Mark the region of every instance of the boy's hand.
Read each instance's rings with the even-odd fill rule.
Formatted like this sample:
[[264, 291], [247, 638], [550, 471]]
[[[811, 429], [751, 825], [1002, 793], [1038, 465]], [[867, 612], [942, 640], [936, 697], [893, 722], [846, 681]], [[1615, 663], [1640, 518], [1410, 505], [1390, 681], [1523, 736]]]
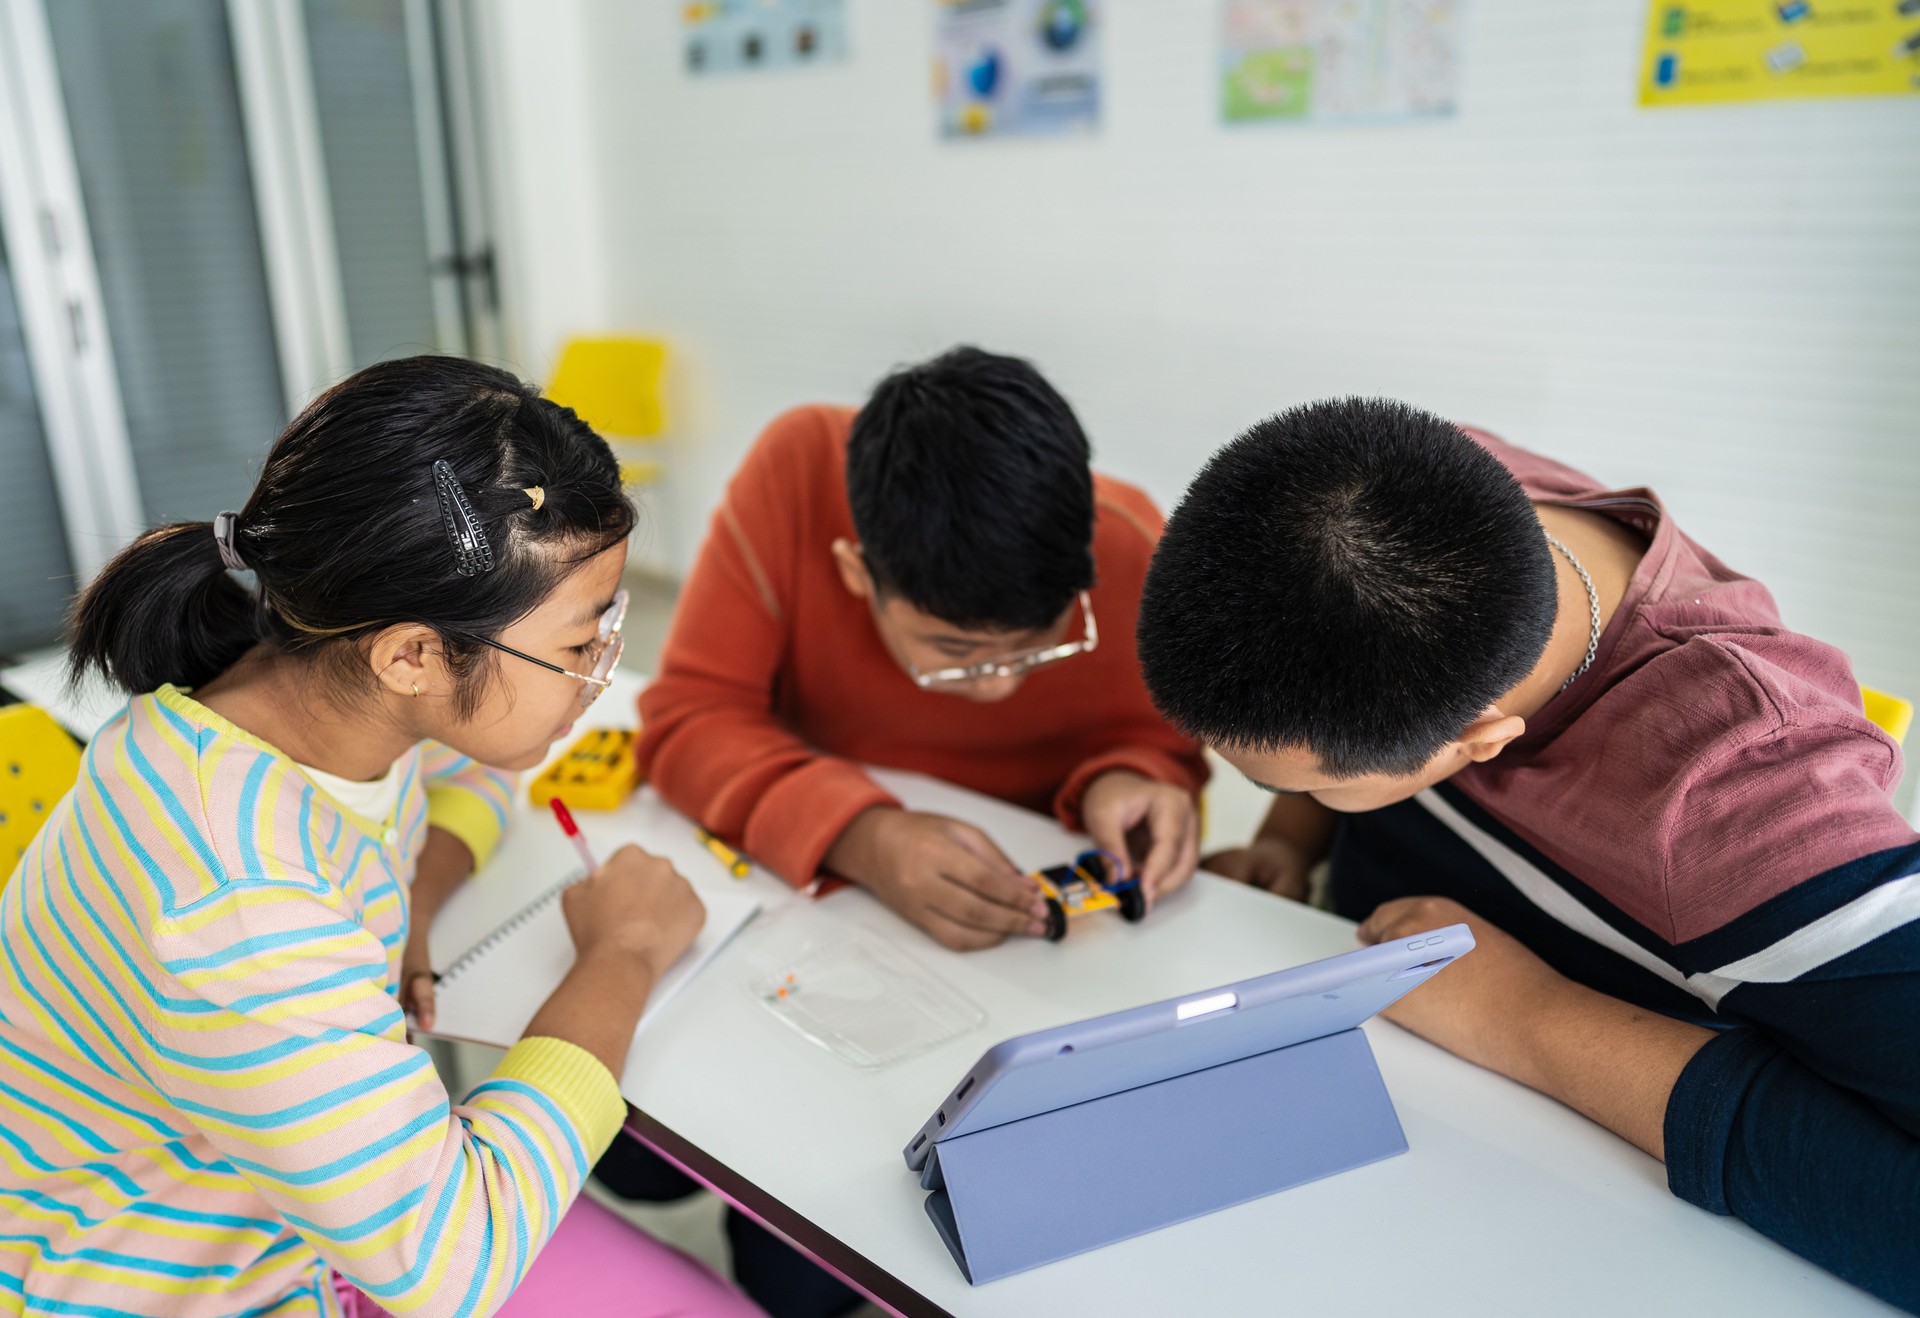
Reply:
[[1201, 861], [1201, 868], [1226, 878], [1268, 891], [1278, 896], [1304, 903], [1308, 898], [1313, 863], [1299, 846], [1284, 838], [1263, 836], [1254, 839], [1245, 847], [1217, 852]]
[[1245, 847], [1223, 850], [1202, 861], [1204, 869], [1302, 903], [1309, 900], [1311, 871], [1329, 855], [1336, 827], [1336, 814], [1306, 794], [1277, 794], [1258, 833]]
[[972, 950], [996, 945], [1010, 935], [1044, 935], [1046, 908], [1037, 885], [1005, 856], [985, 833], [970, 824], [942, 816], [877, 806], [859, 814], [825, 856], [827, 868], [868, 888], [891, 908], [951, 950]]
[[1449, 899], [1422, 897], [1384, 902], [1359, 928], [1360, 941], [1381, 944], [1455, 922], [1470, 925], [1476, 948], [1383, 1011], [1388, 1018], [1463, 1058], [1532, 1087], [1590, 1117], [1657, 1158], [1664, 1158], [1664, 1118], [1674, 1085], [1692, 1057], [1713, 1036], [1710, 1030], [1602, 994], [1557, 973], [1516, 939]]
[[1190, 880], [1198, 864], [1199, 820], [1192, 796], [1183, 790], [1128, 770], [1111, 770], [1096, 777], [1085, 790], [1080, 809], [1085, 827], [1095, 845], [1124, 858], [1138, 877], [1149, 907]]
[[1516, 939], [1452, 900], [1432, 897], [1394, 899], [1379, 906], [1356, 930], [1361, 943], [1382, 944], [1455, 923], [1467, 923], [1475, 939], [1474, 949], [1384, 1010], [1385, 1017], [1463, 1058], [1516, 1078], [1526, 1079], [1524, 1051], [1531, 1016], [1565, 990], [1575, 987]]

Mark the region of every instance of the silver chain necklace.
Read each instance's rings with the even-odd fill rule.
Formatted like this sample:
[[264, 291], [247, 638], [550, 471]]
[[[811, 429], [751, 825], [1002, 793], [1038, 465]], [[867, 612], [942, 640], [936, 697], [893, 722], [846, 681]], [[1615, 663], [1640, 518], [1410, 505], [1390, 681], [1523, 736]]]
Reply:
[[1569, 548], [1550, 532], [1546, 532], [1546, 537], [1551, 545], [1564, 555], [1583, 584], [1588, 598], [1590, 614], [1590, 636], [1584, 659], [1556, 693], [1563, 692], [1592, 666], [1601, 636], [1601, 612], [1596, 588], [1588, 572]]

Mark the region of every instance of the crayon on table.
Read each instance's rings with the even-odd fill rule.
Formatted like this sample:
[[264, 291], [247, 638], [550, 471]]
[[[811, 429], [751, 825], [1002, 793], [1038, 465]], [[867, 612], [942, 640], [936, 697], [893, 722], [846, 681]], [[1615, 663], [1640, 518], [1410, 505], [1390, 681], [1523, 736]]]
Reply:
[[745, 858], [715, 836], [704, 829], [697, 829], [698, 836], [704, 847], [737, 879], [745, 879], [751, 871], [751, 863]]

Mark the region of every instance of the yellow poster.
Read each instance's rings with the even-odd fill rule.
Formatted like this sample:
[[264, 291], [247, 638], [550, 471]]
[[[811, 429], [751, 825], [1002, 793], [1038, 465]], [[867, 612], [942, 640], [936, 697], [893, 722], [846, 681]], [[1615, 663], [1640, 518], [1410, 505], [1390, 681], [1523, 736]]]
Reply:
[[1792, 98], [1920, 93], [1920, 0], [1650, 0], [1641, 74], [1641, 106], [1693, 105]]

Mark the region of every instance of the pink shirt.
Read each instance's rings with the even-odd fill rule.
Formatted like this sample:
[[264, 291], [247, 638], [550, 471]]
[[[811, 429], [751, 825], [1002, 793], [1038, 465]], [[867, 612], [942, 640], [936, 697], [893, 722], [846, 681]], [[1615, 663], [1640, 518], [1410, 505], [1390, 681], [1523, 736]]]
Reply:
[[1530, 720], [1527, 734], [1494, 760], [1457, 774], [1452, 783], [1538, 850], [1669, 944], [1683, 943], [1719, 928], [1805, 880], [1861, 856], [1910, 843], [1916, 836], [1890, 803], [1903, 766], [1899, 747], [1863, 715], [1859, 685], [1840, 649], [1787, 629], [1767, 588], [1729, 568], [1678, 529], [1648, 489], [1611, 490], [1565, 465], [1468, 430], [1511, 470], [1533, 500], [1603, 513], [1645, 536], [1650, 544], [1599, 644], [1592, 669]]

